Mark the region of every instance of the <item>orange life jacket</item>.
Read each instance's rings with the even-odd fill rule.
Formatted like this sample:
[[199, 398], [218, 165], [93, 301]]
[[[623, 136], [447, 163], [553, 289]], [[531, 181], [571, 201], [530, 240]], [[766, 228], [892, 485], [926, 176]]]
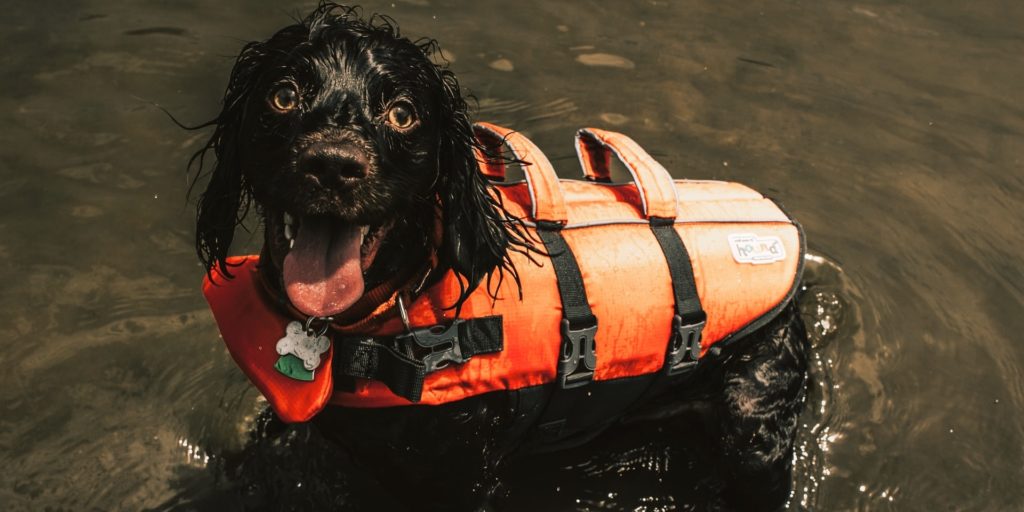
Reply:
[[[767, 322], [792, 298], [802, 271], [804, 244], [801, 228], [772, 201], [744, 185], [719, 181], [677, 180], [626, 135], [595, 129], [583, 129], [577, 133], [576, 146], [587, 181], [558, 180], [548, 159], [523, 135], [483, 122], [475, 127], [481, 139], [503, 140], [523, 163], [525, 182], [494, 184], [508, 212], [523, 219], [529, 231], [541, 237], [551, 256], [540, 255], [537, 265], [518, 252], [511, 255], [521, 279], [522, 300], [513, 279], [504, 279], [493, 300], [482, 284], [463, 304], [458, 322], [451, 307], [460, 292], [459, 282], [451, 272], [403, 304], [409, 324], [396, 313], [399, 291], [383, 302], [370, 321], [348, 326], [335, 325], [325, 334], [333, 340], [310, 381], [295, 380], [276, 370], [277, 344], [296, 317], [261, 285], [257, 256], [232, 257], [229, 261], [238, 266], [233, 279], [205, 280], [203, 290], [231, 355], [284, 421], [308, 421], [328, 403], [351, 407], [384, 407], [412, 404], [442, 404], [493, 391], [514, 390], [558, 381], [565, 387], [688, 368], [715, 345], [741, 337]], [[388, 358], [409, 359], [422, 371], [396, 395], [396, 383], [384, 383], [361, 371], [386, 368]], [[584, 289], [584, 306], [566, 306], [564, 293], [573, 262]], [[334, 389], [339, 364], [339, 352], [358, 361], [349, 389]], [[634, 183], [607, 184], [612, 155], [619, 157], [634, 178]], [[504, 164], [483, 158], [480, 171], [491, 178], [504, 179]], [[571, 325], [566, 319], [583, 307], [597, 325]], [[420, 342], [419, 354], [395, 348], [393, 336]], [[686, 297], [688, 288], [698, 297]], [[557, 250], [560, 242], [570, 250]]]

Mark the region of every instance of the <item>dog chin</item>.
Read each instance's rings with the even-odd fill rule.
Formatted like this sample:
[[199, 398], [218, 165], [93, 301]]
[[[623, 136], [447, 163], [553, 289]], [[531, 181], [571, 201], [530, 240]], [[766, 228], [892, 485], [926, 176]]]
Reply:
[[273, 222], [268, 222], [267, 226], [272, 232], [268, 240], [272, 257], [281, 274], [283, 288], [294, 307], [304, 314], [316, 317], [331, 317], [344, 312], [361, 298], [367, 288], [367, 274], [375, 261], [383, 240], [390, 230], [390, 225], [366, 225], [333, 216], [317, 215], [295, 215], [285, 212], [278, 212]]

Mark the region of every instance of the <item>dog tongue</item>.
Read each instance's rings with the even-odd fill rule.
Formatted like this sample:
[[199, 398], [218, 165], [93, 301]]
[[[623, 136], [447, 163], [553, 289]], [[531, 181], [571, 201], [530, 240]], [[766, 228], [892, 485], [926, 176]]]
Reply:
[[294, 245], [283, 261], [283, 276], [288, 297], [294, 306], [306, 315], [321, 317], [331, 316], [347, 309], [361, 297], [364, 291], [360, 254], [362, 239], [359, 226], [332, 222], [326, 219], [305, 218], [296, 234]]

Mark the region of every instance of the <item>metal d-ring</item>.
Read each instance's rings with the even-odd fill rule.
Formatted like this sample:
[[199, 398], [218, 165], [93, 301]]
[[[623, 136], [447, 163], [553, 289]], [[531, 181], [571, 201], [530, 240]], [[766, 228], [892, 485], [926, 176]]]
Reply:
[[[324, 335], [328, 330], [333, 319], [333, 317], [319, 317], [311, 316], [307, 318], [304, 327], [304, 332], [311, 337], [319, 337]], [[313, 321], [319, 320], [324, 322], [322, 328], [315, 335], [312, 327]]]
[[408, 313], [401, 293], [396, 294], [396, 305], [402, 322], [405, 328], [405, 333], [396, 337], [392, 340], [393, 348], [399, 352], [404, 354], [409, 357], [413, 357], [413, 343], [405, 343], [401, 340], [414, 336], [410, 323]]
[[400, 292], [396, 297], [397, 306], [399, 311], [400, 316], [405, 328], [407, 333], [411, 333], [412, 331], [410, 324], [408, 312], [407, 311]]

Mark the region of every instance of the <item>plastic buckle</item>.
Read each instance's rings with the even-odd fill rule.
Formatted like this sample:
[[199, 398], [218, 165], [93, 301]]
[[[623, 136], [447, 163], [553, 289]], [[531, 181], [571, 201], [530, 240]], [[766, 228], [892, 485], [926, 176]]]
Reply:
[[423, 361], [427, 374], [447, 367], [449, 362], [461, 364], [467, 362], [471, 357], [463, 357], [458, 332], [458, 326], [465, 321], [457, 318], [449, 325], [436, 325], [425, 328], [412, 329], [408, 332], [395, 337], [395, 341], [402, 342], [411, 339], [418, 346], [426, 349], [430, 349], [430, 353], [423, 357]]
[[667, 375], [676, 375], [691, 369], [698, 364], [700, 356], [702, 332], [705, 325], [705, 319], [695, 323], [683, 325], [680, 315], [674, 315], [672, 325], [672, 334], [666, 359]]
[[[562, 351], [559, 363], [558, 372], [562, 389], [568, 389], [583, 386], [589, 383], [593, 378], [593, 374], [596, 367], [596, 352], [595, 337], [597, 330], [596, 320], [593, 326], [580, 329], [571, 329], [569, 320], [562, 319]], [[583, 369], [579, 368], [582, 361]]]

